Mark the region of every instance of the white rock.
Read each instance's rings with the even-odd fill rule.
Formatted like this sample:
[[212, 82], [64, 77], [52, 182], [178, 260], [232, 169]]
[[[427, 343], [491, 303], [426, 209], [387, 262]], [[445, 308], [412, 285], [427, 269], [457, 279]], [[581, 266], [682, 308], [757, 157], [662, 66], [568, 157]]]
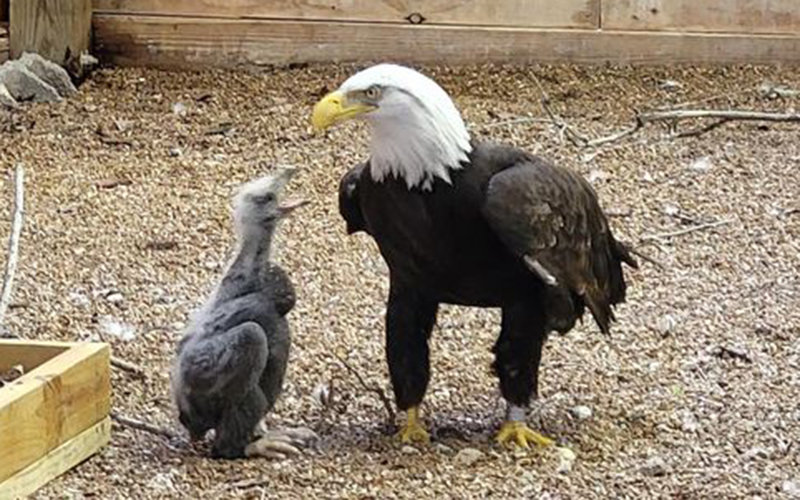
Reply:
[[673, 316], [669, 314], [667, 314], [660, 317], [656, 322], [655, 329], [662, 337], [666, 337], [670, 335], [674, 330], [677, 324], [677, 322]]
[[681, 418], [681, 429], [685, 432], [695, 432], [701, 427], [695, 416], [691, 411], [686, 410], [682, 413]]
[[169, 156], [174, 157], [179, 157], [183, 154], [181, 148], [177, 147], [173, 147], [168, 150], [168, 152]]
[[590, 407], [583, 405], [577, 405], [569, 410], [571, 415], [578, 420], [585, 420], [591, 417], [593, 413]]
[[663, 80], [659, 82], [658, 87], [663, 90], [670, 91], [681, 89], [684, 86], [680, 82], [670, 79], [666, 79], [668, 80]]
[[77, 292], [70, 292], [68, 296], [71, 303], [79, 307], [86, 307], [91, 305], [91, 301], [85, 294]]
[[330, 388], [328, 384], [324, 382], [318, 384], [312, 391], [311, 396], [314, 401], [318, 404], [324, 408], [328, 406], [330, 402]]
[[458, 451], [454, 458], [455, 462], [462, 465], [470, 466], [482, 459], [485, 455], [483, 452], [475, 448], [464, 448]]
[[175, 490], [175, 486], [172, 477], [172, 473], [165, 473], [156, 473], [148, 483], [148, 488], [160, 491], [162, 492], [173, 491]]
[[575, 452], [568, 448], [562, 447], [558, 447], [557, 450], [559, 457], [559, 464], [556, 469], [556, 473], [565, 474], [571, 471], [577, 456]]
[[112, 336], [124, 341], [130, 341], [135, 339], [136, 335], [135, 328], [131, 325], [107, 316], [103, 316], [99, 322], [99, 327], [104, 334]]
[[59, 95], [63, 97], [74, 95], [77, 91], [67, 71], [59, 65], [45, 59], [38, 54], [25, 52], [18, 60], [22, 65], [56, 90]]
[[655, 456], [647, 460], [644, 465], [640, 469], [641, 473], [647, 476], [656, 477], [660, 477], [666, 475], [668, 472], [667, 464], [665, 462], [661, 457]]
[[800, 498], [800, 480], [785, 480], [782, 484], [781, 488], [783, 492], [787, 494], [791, 498]]
[[119, 292], [113, 292], [106, 296], [105, 299], [110, 303], [118, 304], [124, 301], [124, 296]]
[[445, 454], [449, 454], [453, 452], [453, 449], [449, 446], [446, 445], [442, 443], [436, 443], [435, 448], [438, 452]]
[[187, 107], [181, 102], [177, 102], [173, 104], [172, 108], [172, 112], [177, 115], [180, 116], [185, 116], [187, 112]]
[[0, 82], [0, 105], [5, 106], [9, 108], [17, 108], [18, 104], [10, 92], [6, 85]]
[[414, 447], [409, 445], [404, 445], [401, 450], [403, 454], [406, 454], [410, 455], [415, 454], [419, 454], [419, 450], [418, 449]]
[[589, 172], [588, 176], [588, 180], [591, 184], [599, 180], [605, 180], [611, 177], [611, 174], [605, 171], [598, 169], [594, 169]]
[[769, 451], [762, 447], [756, 446], [746, 451], [743, 455], [744, 458], [748, 460], [753, 460], [759, 458], [767, 458], [769, 455]]
[[709, 157], [706, 156], [695, 159], [689, 167], [692, 171], [699, 173], [706, 173], [710, 171], [713, 167], [712, 163]]
[[680, 207], [677, 205], [673, 203], [665, 203], [662, 207], [662, 213], [669, 216], [673, 216], [677, 215], [680, 211]]

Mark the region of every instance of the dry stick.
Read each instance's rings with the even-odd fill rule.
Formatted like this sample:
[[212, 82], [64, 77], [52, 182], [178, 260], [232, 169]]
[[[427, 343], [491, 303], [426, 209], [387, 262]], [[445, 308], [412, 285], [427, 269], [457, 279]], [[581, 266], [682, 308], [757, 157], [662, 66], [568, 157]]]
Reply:
[[2, 287], [2, 292], [0, 292], [0, 325], [2, 323], [11, 298], [14, 275], [16, 270], [18, 255], [19, 243], [23, 221], [24, 209], [24, 169], [21, 163], [17, 163], [14, 179], [15, 188], [14, 205], [11, 232], [8, 245], [8, 255]]
[[123, 416], [113, 411], [110, 414], [112, 419], [120, 424], [134, 429], [143, 431], [162, 436], [171, 439], [179, 439], [179, 435], [169, 429], [160, 427], [135, 419]]
[[646, 241], [663, 239], [671, 237], [680, 236], [694, 232], [713, 228], [732, 223], [735, 219], [726, 219], [717, 221], [698, 225], [683, 229], [670, 232], [650, 235], [647, 235], [640, 237], [640, 241]]
[[742, 110], [725, 110], [681, 109], [679, 110], [670, 110], [652, 111], [638, 114], [636, 118], [646, 122], [659, 121], [675, 119], [676, 120], [685, 119], [710, 118], [732, 120], [755, 121], [790, 122], [800, 122], [800, 113], [777, 113]]
[[386, 410], [390, 424], [394, 424], [396, 416], [390, 400], [389, 399], [381, 388], [377, 386], [372, 386], [368, 385], [359, 372], [347, 363], [343, 358], [338, 355], [334, 355], [337, 359], [349, 372], [355, 376], [362, 387], [367, 390], [376, 393], [382, 402]]
[[544, 110], [549, 117], [551, 122], [559, 129], [559, 133], [568, 138], [576, 147], [581, 148], [588, 144], [588, 139], [583, 135], [577, 132], [564, 120], [551, 109], [550, 104], [550, 98], [536, 74], [532, 73], [531, 75], [540, 92], [541, 96], [540, 102]]
[[141, 378], [145, 378], [146, 374], [143, 368], [139, 367], [139, 366], [117, 357], [112, 356], [110, 361], [111, 365], [122, 370], [132, 374], [137, 377]]
[[538, 117], [520, 117], [518, 118], [505, 120], [486, 124], [476, 125], [470, 128], [473, 130], [483, 130], [505, 126], [526, 123], [551, 123], [551, 120]]

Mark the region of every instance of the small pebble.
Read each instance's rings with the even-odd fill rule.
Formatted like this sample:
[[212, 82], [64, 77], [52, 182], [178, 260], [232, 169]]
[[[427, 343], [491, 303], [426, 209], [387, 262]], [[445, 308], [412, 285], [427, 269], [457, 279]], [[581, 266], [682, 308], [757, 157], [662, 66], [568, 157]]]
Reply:
[[693, 171], [699, 173], [706, 173], [710, 171], [713, 166], [711, 160], [707, 157], [703, 156], [693, 161], [689, 168]]
[[404, 445], [401, 450], [403, 454], [411, 455], [414, 454], [419, 454], [419, 450], [418, 449], [414, 447], [409, 445]]
[[483, 458], [485, 454], [479, 450], [474, 448], [463, 448], [458, 452], [454, 458], [455, 462], [462, 465], [469, 466], [474, 464]]
[[655, 456], [648, 459], [644, 465], [640, 468], [640, 472], [644, 475], [652, 477], [661, 477], [666, 475], [668, 471], [666, 463], [661, 457]]
[[579, 405], [570, 409], [570, 413], [575, 419], [580, 420], [585, 420], [591, 417], [593, 413], [590, 407], [583, 405]]
[[577, 457], [576, 453], [570, 449], [565, 447], [559, 447], [557, 449], [559, 457], [559, 464], [556, 469], [556, 472], [560, 474], [565, 474], [571, 471], [575, 461]]
[[785, 480], [782, 484], [781, 488], [783, 492], [787, 494], [791, 498], [800, 498], [800, 480]]
[[116, 303], [114, 304], [120, 303], [124, 301], [124, 297], [121, 293], [117, 292], [115, 292], [106, 296], [105, 299], [110, 303]]

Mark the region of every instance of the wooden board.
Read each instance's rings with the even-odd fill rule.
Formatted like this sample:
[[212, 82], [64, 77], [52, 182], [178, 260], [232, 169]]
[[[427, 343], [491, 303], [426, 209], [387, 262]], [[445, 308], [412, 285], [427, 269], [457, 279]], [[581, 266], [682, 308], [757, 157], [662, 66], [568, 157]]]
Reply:
[[89, 50], [91, 31], [91, 0], [10, 0], [10, 54], [12, 58], [18, 57], [25, 51], [37, 52], [44, 57], [59, 64], [65, 63], [68, 57]]
[[694, 0], [607, 0], [602, 2], [602, 29], [637, 30], [662, 30], [692, 32], [766, 33], [800, 34], [800, 0], [716, 0], [712, 1]]
[[22, 364], [26, 374], [45, 362], [62, 353], [70, 348], [71, 344], [58, 342], [39, 342], [32, 344], [15, 341], [13, 342], [0, 342], [0, 372], [5, 372], [15, 365]]
[[51, 451], [46, 455], [28, 466], [0, 484], [0, 498], [20, 498], [29, 495], [48, 482], [87, 459], [108, 443], [110, 439], [111, 420], [107, 417]]
[[[0, 483], [36, 461], [49, 452], [107, 417], [110, 405], [110, 352], [108, 344], [74, 344], [70, 348], [46, 361], [15, 381], [0, 389], [0, 430]], [[0, 353], [5, 346], [13, 344], [20, 345], [28, 341], [0, 340]]]
[[94, 0], [93, 8], [96, 13], [136, 14], [203, 17], [236, 18], [389, 22], [407, 24], [409, 16], [414, 13], [422, 14], [425, 24], [450, 24], [500, 26], [597, 28], [599, 22], [600, 0], [373, 0]]
[[304, 62], [385, 61], [458, 64], [482, 62], [550, 62], [660, 64], [679, 63], [800, 63], [800, 37], [622, 32], [603, 32], [595, 30], [558, 30], [394, 25], [369, 23], [337, 23], [102, 15], [96, 15], [93, 20], [97, 55], [118, 64], [193, 69], [215, 66], [228, 67]]

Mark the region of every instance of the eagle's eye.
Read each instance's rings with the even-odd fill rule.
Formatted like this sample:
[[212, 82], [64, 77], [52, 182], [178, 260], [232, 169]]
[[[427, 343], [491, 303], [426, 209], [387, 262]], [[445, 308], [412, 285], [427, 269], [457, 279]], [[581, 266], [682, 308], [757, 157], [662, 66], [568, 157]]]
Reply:
[[373, 100], [377, 99], [379, 97], [381, 92], [380, 89], [377, 85], [374, 85], [366, 89], [364, 93], [367, 98]]

